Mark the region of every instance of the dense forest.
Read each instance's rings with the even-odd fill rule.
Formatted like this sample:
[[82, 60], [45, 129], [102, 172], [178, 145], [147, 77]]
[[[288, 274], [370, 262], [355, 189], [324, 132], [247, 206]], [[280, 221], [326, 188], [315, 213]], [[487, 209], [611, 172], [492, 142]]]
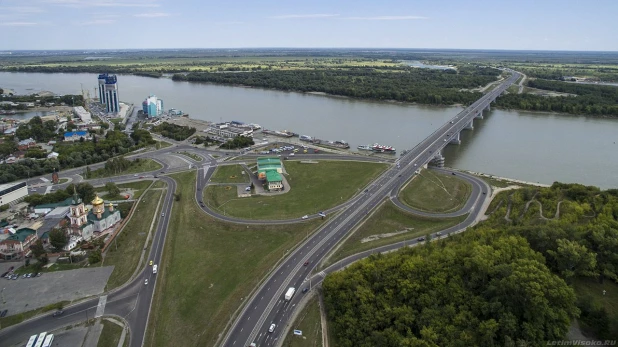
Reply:
[[576, 295], [573, 288], [581, 281], [611, 282], [615, 288], [618, 277], [618, 190], [602, 191], [594, 187], [556, 183], [549, 188], [528, 188], [500, 193], [489, 208], [489, 220], [462, 234], [392, 254], [375, 256], [360, 262], [341, 272], [329, 275], [324, 281], [325, 303], [337, 346], [491, 346], [544, 345], [547, 340], [563, 340], [573, 318], [579, 317], [580, 324], [585, 331], [600, 339], [607, 339], [618, 336], [618, 317], [599, 304], [596, 298]]
[[230, 73], [214, 73], [196, 72], [185, 74], [177, 74], [173, 75], [173, 80], [195, 81], [234, 85], [241, 85], [290, 91], [307, 92], [321, 92], [329, 94], [368, 99], [383, 100], [392, 100], [404, 102], [414, 102], [428, 104], [470, 104], [482, 95], [478, 92], [472, 92], [464, 90], [477, 88], [496, 80], [500, 71], [488, 68], [477, 68], [470, 67], [462, 69], [458, 72], [454, 70], [438, 70], [410, 68], [399, 72], [384, 72], [373, 69], [362, 68], [345, 70], [332, 69], [318, 70], [303, 70], [265, 71]]
[[501, 97], [496, 100], [496, 105], [502, 107], [508, 108], [541, 111], [559, 112], [566, 113], [599, 116], [618, 116], [618, 87], [597, 85], [577, 84], [558, 81], [553, 81], [536, 79], [527, 81], [529, 87], [566, 93], [574, 94], [577, 96], [555, 97], [547, 97], [525, 93], [523, 94], [508, 94]]
[[164, 122], [152, 128], [153, 132], [159, 133], [163, 136], [178, 141], [184, 141], [196, 132], [196, 128], [185, 126], [181, 126], [174, 124]]
[[73, 143], [61, 143], [55, 146], [53, 150], [59, 153], [58, 159], [51, 159], [37, 160], [29, 159], [21, 160], [10, 165], [0, 165], [0, 183], [5, 183], [14, 181], [19, 179], [52, 173], [55, 169], [59, 170], [87, 165], [105, 161], [119, 154], [126, 154], [134, 150], [156, 143], [149, 134], [141, 134], [138, 142], [134, 140], [121, 131], [114, 130], [106, 133], [105, 137], [98, 138], [95, 135], [91, 141], [80, 141]]

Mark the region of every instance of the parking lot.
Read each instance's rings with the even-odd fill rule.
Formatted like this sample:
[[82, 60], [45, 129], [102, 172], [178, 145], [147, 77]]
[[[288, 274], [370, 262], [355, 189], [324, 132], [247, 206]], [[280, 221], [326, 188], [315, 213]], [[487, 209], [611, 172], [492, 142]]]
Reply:
[[44, 306], [62, 301], [71, 301], [89, 296], [97, 295], [102, 293], [109, 277], [113, 270], [113, 266], [109, 266], [44, 273], [39, 277], [29, 278], [20, 278], [16, 280], [8, 280], [5, 278], [0, 278], [0, 288], [2, 288], [2, 297], [4, 304], [0, 301], [0, 310], [8, 309], [7, 316], [39, 308]]

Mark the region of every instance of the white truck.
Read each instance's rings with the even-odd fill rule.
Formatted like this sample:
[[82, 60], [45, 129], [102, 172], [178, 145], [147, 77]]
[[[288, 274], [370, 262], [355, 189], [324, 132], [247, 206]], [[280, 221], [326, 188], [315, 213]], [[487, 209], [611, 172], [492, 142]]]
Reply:
[[154, 275], [155, 274], [157, 273], [157, 265], [156, 264], [154, 265], [153, 266], [152, 270]]
[[285, 301], [290, 301], [293, 296], [295, 292], [295, 288], [294, 287], [290, 287], [287, 291], [285, 295]]

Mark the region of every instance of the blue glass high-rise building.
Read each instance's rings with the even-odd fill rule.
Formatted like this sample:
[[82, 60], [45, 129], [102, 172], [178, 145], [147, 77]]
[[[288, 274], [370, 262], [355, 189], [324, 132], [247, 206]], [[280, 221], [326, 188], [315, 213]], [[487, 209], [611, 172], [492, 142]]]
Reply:
[[103, 74], [99, 74], [98, 79], [98, 96], [101, 104], [106, 104], [105, 93], [105, 81], [108, 75], [109, 74], [105, 73]]
[[118, 113], [120, 109], [119, 104], [118, 88], [116, 75], [107, 75], [105, 79], [105, 85], [104, 89], [105, 93], [105, 101], [107, 108], [107, 113]]

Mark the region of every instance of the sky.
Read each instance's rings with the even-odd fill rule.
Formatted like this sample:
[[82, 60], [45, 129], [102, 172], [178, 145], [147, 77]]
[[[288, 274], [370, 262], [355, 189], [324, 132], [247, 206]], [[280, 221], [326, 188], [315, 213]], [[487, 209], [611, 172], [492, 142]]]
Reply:
[[267, 47], [330, 48], [411, 48], [618, 51], [618, 21], [614, 18], [618, 12], [618, 0], [407, 0], [291, 0], [285, 1], [263, 0], [233, 0], [229, 1], [199, 0], [0, 0], [0, 50], [107, 49], [188, 48], [244, 48]]

